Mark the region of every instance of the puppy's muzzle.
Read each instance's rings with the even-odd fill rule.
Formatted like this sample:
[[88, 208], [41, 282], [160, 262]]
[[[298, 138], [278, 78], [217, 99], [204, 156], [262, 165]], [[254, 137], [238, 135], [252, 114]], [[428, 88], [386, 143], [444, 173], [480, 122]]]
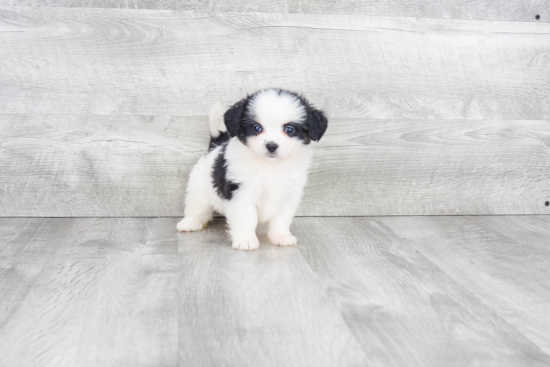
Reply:
[[266, 144], [266, 148], [270, 153], [274, 153], [278, 147], [278, 145], [277, 144], [273, 142], [270, 142]]

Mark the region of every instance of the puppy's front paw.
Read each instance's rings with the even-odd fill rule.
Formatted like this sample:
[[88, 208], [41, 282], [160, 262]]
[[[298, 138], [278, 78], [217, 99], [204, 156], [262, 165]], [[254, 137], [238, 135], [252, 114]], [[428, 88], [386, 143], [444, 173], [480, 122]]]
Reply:
[[259, 248], [259, 242], [258, 238], [256, 236], [243, 239], [234, 240], [232, 246], [233, 249], [244, 250], [255, 250]]
[[186, 217], [179, 221], [177, 225], [177, 230], [180, 232], [186, 232], [197, 231], [202, 230], [203, 226], [203, 223], [192, 218]]
[[293, 246], [297, 244], [297, 240], [295, 236], [294, 236], [289, 232], [281, 232], [269, 231], [268, 233], [268, 237], [270, 241], [273, 245], [284, 246]]

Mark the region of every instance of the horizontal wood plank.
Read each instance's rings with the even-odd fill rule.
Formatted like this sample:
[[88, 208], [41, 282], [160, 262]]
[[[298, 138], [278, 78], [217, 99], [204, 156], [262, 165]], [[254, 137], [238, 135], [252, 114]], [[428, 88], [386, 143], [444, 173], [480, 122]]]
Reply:
[[411, 121], [338, 120], [334, 122], [329, 134], [335, 133], [319, 146], [316, 163], [310, 174], [310, 180], [302, 208], [309, 210], [305, 215], [318, 215], [313, 213], [326, 213], [326, 215], [417, 215], [514, 214], [550, 214], [550, 208], [544, 205], [550, 197], [550, 123], [546, 121]]
[[258, 89], [275, 86], [302, 92], [333, 118], [496, 119], [550, 119], [550, 69], [547, 55], [550, 51], [550, 24], [537, 23], [424, 19], [363, 16], [359, 15], [210, 13], [151, 10], [25, 8], [16, 10], [4, 7], [0, 12], [0, 83], [0, 104], [6, 114], [83, 114], [205, 115], [211, 102], [217, 99], [229, 104]]
[[[543, 204], [550, 199], [550, 123], [545, 121], [399, 120], [332, 119], [327, 133], [316, 148], [314, 162], [299, 214], [308, 216], [369, 215], [549, 214], [550, 208]], [[0, 137], [0, 216], [179, 216], [183, 214], [184, 193], [190, 168], [206, 150], [209, 138], [206, 117], [130, 116], [60, 116], [0, 115], [3, 133]]]
[[[549, 22], [550, 18], [548, 11], [550, 4], [547, 0], [533, 0], [528, 2], [517, 0], [504, 1], [474, 0], [444, 0], [440, 1], [428, 0], [412, 2], [400, 0], [364, 0], [340, 1], [320, 0], [266, 1], [268, 0], [242, 1], [221, 0], [213, 1], [160, 0], [0, 0], [0, 6], [70, 7], [85, 8], [151, 9], [218, 11], [240, 12], [244, 11], [257, 12], [330, 14], [342, 14], [436, 18], [529, 21]], [[535, 18], [538, 13], [539, 19]]]

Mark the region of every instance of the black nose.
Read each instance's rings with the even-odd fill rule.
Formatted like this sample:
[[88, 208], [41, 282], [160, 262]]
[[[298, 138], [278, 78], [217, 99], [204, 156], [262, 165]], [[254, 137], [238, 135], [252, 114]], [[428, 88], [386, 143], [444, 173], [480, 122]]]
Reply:
[[272, 153], [276, 151], [275, 150], [279, 147], [278, 146], [277, 144], [273, 142], [270, 142], [266, 144], [266, 147], [268, 151]]

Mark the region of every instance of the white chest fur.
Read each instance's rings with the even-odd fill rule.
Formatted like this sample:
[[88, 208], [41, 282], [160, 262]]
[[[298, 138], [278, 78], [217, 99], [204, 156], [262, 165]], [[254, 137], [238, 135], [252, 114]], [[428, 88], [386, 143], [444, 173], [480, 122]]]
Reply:
[[229, 179], [234, 182], [238, 182], [240, 187], [233, 200], [253, 202], [258, 210], [258, 221], [263, 222], [268, 221], [277, 215], [282, 206], [297, 206], [301, 199], [304, 187], [307, 181], [308, 170], [311, 160], [312, 152], [309, 146], [304, 146], [301, 151], [290, 159], [269, 161], [256, 157], [248, 148], [238, 141], [233, 141], [228, 144], [226, 156], [228, 163], [228, 169], [227, 174]]

